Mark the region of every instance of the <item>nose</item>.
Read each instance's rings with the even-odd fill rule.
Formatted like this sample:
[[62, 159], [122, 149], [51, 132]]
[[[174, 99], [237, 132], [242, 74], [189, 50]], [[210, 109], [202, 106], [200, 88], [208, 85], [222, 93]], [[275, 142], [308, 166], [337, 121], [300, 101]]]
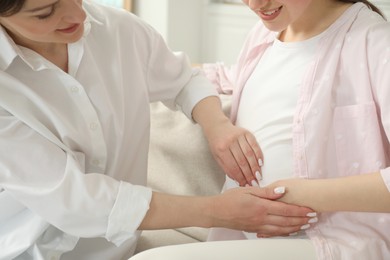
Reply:
[[270, 4], [270, 0], [245, 0], [243, 1], [247, 4], [250, 9], [255, 10], [263, 9], [265, 7], [269, 4]]
[[82, 0], [65, 0], [67, 1], [63, 1], [64, 5], [64, 12], [63, 21], [70, 23], [82, 23], [84, 22], [86, 18], [86, 14], [83, 8], [82, 7]]

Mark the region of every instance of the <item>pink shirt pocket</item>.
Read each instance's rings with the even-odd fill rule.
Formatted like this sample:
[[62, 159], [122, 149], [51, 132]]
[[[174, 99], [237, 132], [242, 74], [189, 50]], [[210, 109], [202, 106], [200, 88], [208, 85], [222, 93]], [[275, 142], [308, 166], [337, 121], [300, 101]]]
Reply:
[[376, 172], [385, 167], [385, 159], [384, 144], [382, 139], [380, 123], [374, 103], [364, 104], [336, 107], [334, 113], [334, 132], [337, 166], [340, 176], [346, 176], [353, 175]]

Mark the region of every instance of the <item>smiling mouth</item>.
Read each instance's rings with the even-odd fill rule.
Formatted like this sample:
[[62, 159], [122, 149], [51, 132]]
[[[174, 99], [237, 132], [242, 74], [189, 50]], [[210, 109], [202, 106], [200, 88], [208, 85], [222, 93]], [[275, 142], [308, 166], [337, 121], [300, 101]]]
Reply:
[[265, 16], [271, 16], [278, 12], [282, 9], [283, 6], [279, 6], [281, 7], [275, 9], [266, 11], [260, 10], [258, 11]]

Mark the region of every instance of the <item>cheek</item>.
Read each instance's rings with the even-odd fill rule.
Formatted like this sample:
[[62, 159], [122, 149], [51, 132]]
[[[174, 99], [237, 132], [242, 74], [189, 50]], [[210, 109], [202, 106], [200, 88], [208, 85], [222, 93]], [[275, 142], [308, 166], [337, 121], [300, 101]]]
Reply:
[[37, 21], [39, 22], [33, 23], [28, 23], [26, 24], [22, 27], [26, 35], [34, 35], [38, 36], [41, 35], [45, 35], [49, 34], [53, 32], [57, 29], [56, 26], [56, 24], [52, 23]]

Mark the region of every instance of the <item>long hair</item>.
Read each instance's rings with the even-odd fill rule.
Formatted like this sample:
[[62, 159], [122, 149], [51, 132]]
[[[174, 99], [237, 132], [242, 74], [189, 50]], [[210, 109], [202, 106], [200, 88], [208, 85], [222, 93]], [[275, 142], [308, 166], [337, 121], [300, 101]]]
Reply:
[[23, 6], [25, 2], [25, 0], [0, 0], [0, 17], [6, 17], [15, 14], [20, 11]]
[[382, 17], [386, 19], [385, 15], [383, 14], [379, 8], [369, 1], [367, 0], [339, 0], [340, 2], [351, 3], [355, 3], [360, 2], [365, 4], [366, 5], [372, 10], [376, 12], [382, 16]]

